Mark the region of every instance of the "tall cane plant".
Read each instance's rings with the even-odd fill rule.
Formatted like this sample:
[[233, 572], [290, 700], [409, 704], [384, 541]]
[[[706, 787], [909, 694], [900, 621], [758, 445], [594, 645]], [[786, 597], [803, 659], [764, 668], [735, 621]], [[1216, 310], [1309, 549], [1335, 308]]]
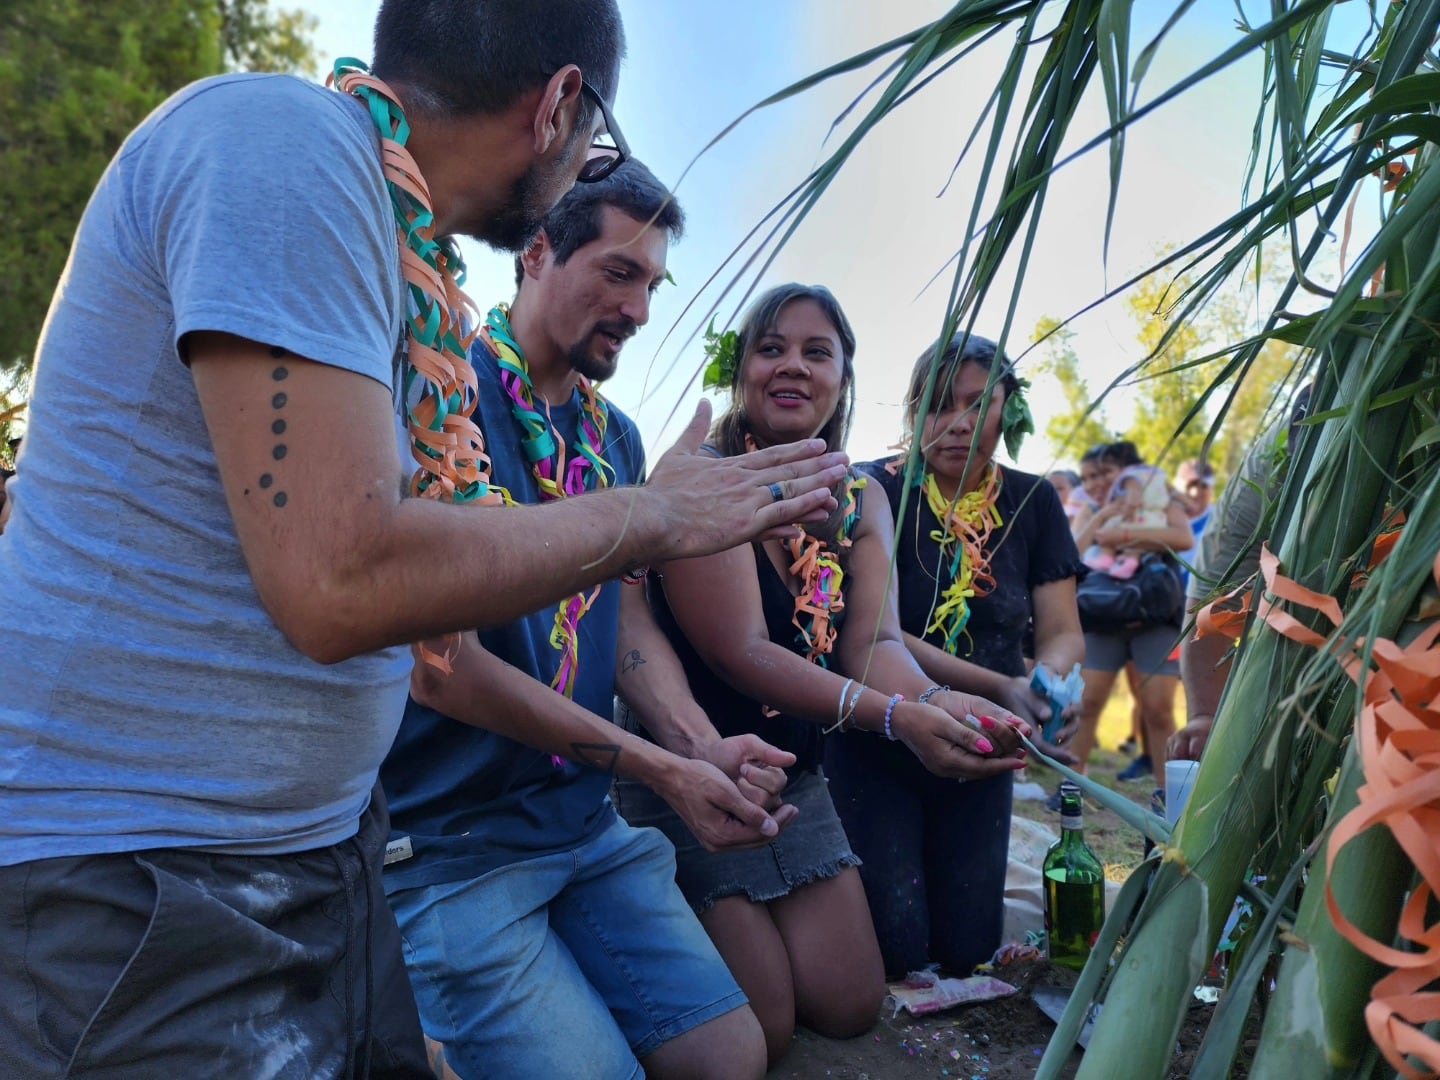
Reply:
[[[1163, 39], [1180, 25], [1194, 0], [1177, 0], [1157, 39], [1133, 48], [1130, 0], [961, 0], [936, 21], [793, 85], [756, 107], [761, 108], [832, 78], [884, 66], [843, 118], [849, 125], [828, 158], [746, 239], [761, 241], [743, 266], [761, 274], [873, 128], [939, 74], [989, 42], [1012, 41], [1011, 55], [960, 152], [979, 156], [979, 192], [957, 249], [941, 340], [972, 326], [1005, 258], [1028, 259], [1050, 185], [1065, 183], [1065, 164], [1086, 153], [1107, 152], [1112, 183], [1105, 235], [1114, 219], [1127, 131], [1138, 119], [1245, 56], [1264, 59], [1251, 159], [1233, 214], [1110, 293], [1164, 269], [1193, 282], [1169, 314], [1176, 329], [1261, 255], [1287, 264], [1291, 275], [1259, 333], [1203, 360], [1214, 378], [1185, 423], [1198, 423], [1213, 408], [1212, 437], [1260, 349], [1274, 337], [1306, 347], [1313, 384], [1310, 415], [1288, 448], [1287, 479], [1263, 526], [1282, 576], [1338, 603], [1340, 625], [1252, 586], [1254, 606], [1271, 616], [1250, 619], [1188, 807], [1158, 856], [1139, 870], [1109, 920], [1095, 952], [1037, 1076], [1057, 1077], [1091, 1003], [1105, 1002], [1079, 1074], [1083, 1079], [1166, 1077], [1180, 1023], [1239, 899], [1255, 912], [1194, 1070], [1197, 1077], [1227, 1077], [1238, 1057], [1250, 1008], [1284, 954], [1252, 1076], [1377, 1076], [1406, 1068], [1402, 1053], [1425, 1046], [1394, 1027], [1440, 1018], [1423, 1004], [1367, 1006], [1382, 968], [1335, 931], [1330, 896], [1349, 922], [1382, 944], [1392, 941], [1415, 876], [1413, 830], [1404, 852], [1384, 827], [1364, 832], [1327, 869], [1331, 829], [1366, 798], [1377, 750], [1353, 734], [1363, 705], [1373, 710], [1376, 643], [1413, 639], [1440, 614], [1433, 587], [1440, 541], [1440, 167], [1440, 63], [1432, 52], [1440, 26], [1440, 0], [1369, 0], [1370, 32], [1354, 51], [1336, 50], [1330, 28], [1339, 0], [1272, 0], [1254, 20], [1237, 4], [1237, 34], [1227, 50], [1139, 105], [1138, 90]], [[1328, 240], [1349, 230], [1349, 213], [1364, 184], [1385, 185], [1378, 227], [1336, 282], [1322, 264]], [[1102, 95], [1110, 126], [1086, 140], [1071, 135], [1080, 102]], [[1404, 696], [1440, 691], [1399, 679], [1391, 697], [1440, 729], [1440, 714]], [[1402, 514], [1407, 525], [1389, 560], [1370, 571], [1377, 539]], [[1116, 380], [1156, 374], [1163, 339], [1154, 354]], [[1001, 335], [1008, 334], [1016, 305], [1012, 296]], [[1162, 822], [1146, 830], [1166, 840]]]

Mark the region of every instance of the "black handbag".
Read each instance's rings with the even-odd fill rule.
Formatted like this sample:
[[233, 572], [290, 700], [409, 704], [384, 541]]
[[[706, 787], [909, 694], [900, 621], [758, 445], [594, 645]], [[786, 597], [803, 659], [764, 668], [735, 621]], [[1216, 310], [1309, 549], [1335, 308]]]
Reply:
[[1090, 570], [1078, 584], [1076, 598], [1082, 625], [1085, 630], [1095, 632], [1147, 625], [1178, 624], [1184, 608], [1184, 591], [1177, 568], [1172, 559], [1158, 553], [1148, 553], [1142, 556], [1140, 568], [1129, 579], [1118, 579], [1102, 571]]

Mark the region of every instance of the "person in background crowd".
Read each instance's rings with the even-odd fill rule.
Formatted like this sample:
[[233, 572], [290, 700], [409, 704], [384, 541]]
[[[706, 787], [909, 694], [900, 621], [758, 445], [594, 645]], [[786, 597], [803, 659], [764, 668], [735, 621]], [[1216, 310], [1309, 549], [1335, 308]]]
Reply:
[[1073, 538], [1098, 509], [1105, 496], [1107, 489], [1100, 461], [1104, 451], [1104, 446], [1090, 448], [1081, 458], [1079, 475], [1080, 481], [1064, 501], [1064, 508]]
[[[1178, 491], [1178, 500], [1188, 516], [1197, 552], [1203, 535], [1212, 518], [1214, 509], [1212, 498], [1215, 485], [1214, 468], [1201, 459], [1192, 459], [1182, 463], [1176, 474], [1176, 484]], [[1181, 581], [1188, 587], [1190, 572], [1182, 565], [1181, 570]]]
[[1176, 484], [1181, 504], [1192, 523], [1192, 530], [1198, 539], [1211, 518], [1216, 473], [1210, 464], [1200, 459], [1191, 459], [1182, 463], [1176, 472]]
[[[1072, 750], [1080, 758], [1082, 772], [1095, 744], [1100, 715], [1111, 694], [1117, 674], [1133, 661], [1137, 681], [1132, 687], [1140, 714], [1141, 754], [1116, 778], [1129, 781], [1162, 771], [1166, 742], [1174, 729], [1174, 702], [1178, 684], [1179, 664], [1172, 656], [1183, 620], [1183, 611], [1177, 611], [1172, 621], [1086, 632], [1085, 691], [1082, 701], [1080, 727]], [[1194, 542], [1187, 515], [1176, 500], [1167, 502], [1163, 524], [1141, 527], [1119, 524], [1126, 509], [1122, 500], [1111, 498], [1081, 528], [1076, 542], [1082, 549], [1091, 544], [1139, 552], [1154, 552], [1169, 556], [1192, 549]], [[1141, 464], [1132, 443], [1113, 444], [1101, 457], [1102, 471], [1114, 494], [1121, 471]]]
[[[1273, 505], [1283, 485], [1291, 458], [1290, 452], [1308, 408], [1312, 387], [1308, 384], [1297, 393], [1288, 416], [1273, 424], [1255, 441], [1214, 508], [1213, 520], [1200, 537], [1193, 573], [1187, 585], [1187, 608], [1192, 610], [1212, 597], [1231, 591], [1257, 574], [1262, 546], [1268, 534]], [[1218, 634], [1196, 639], [1192, 632], [1181, 644], [1180, 664], [1187, 705], [1187, 724], [1169, 740], [1168, 757], [1197, 761], [1211, 732], [1219, 703], [1232, 663], [1235, 643]]]
[[1072, 492], [1080, 488], [1081, 480], [1080, 475], [1073, 470], [1065, 469], [1052, 470], [1046, 478], [1054, 488], [1062, 505], [1067, 501]]
[[1105, 502], [1120, 504], [1119, 521], [1121, 547], [1115, 547], [1099, 542], [1093, 534], [1084, 556], [1087, 565], [1119, 579], [1131, 578], [1139, 567], [1139, 557], [1145, 549], [1128, 543], [1128, 531], [1163, 528], [1171, 498], [1170, 488], [1163, 471], [1142, 461], [1133, 443], [1122, 441], [1109, 445], [1101, 461], [1118, 470]]

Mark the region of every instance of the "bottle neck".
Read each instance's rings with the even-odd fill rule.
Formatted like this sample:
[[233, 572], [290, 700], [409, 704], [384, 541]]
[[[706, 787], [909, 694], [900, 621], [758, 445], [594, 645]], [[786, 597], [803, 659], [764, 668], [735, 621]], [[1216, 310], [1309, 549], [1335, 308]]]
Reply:
[[1062, 813], [1060, 825], [1062, 841], [1074, 839], [1081, 837], [1083, 833], [1083, 813], [1077, 810], [1074, 814]]

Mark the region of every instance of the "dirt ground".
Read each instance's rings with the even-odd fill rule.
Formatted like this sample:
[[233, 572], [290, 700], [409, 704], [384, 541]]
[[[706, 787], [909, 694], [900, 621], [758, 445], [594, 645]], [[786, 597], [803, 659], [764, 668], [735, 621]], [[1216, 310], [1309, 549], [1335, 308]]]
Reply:
[[[1019, 990], [1009, 998], [954, 1009], [918, 1019], [903, 1012], [892, 1018], [887, 1008], [873, 1032], [849, 1041], [826, 1040], [802, 1029], [797, 1035], [792, 1052], [768, 1074], [769, 1080], [878, 1080], [950, 1077], [959, 1080], [1028, 1080], [1033, 1077], [1055, 1026], [1032, 1000], [1033, 987], [1073, 985], [1075, 974], [1040, 961], [1020, 964], [996, 973]], [[1189, 1076], [1191, 1063], [1202, 1039], [1213, 1006], [1193, 1002], [1183, 1025], [1168, 1080], [1183, 1080]], [[1070, 1078], [1078, 1068], [1082, 1052], [1076, 1047], [1062, 1075]]]
[[[1073, 985], [1076, 974], [1039, 960], [1000, 969], [993, 973], [1019, 990], [1009, 998], [956, 1008], [919, 1019], [884, 1008], [873, 1031], [848, 1041], [828, 1040], [801, 1028], [789, 1055], [768, 1074], [768, 1080], [878, 1080], [952, 1077], [958, 1080], [1028, 1080], [1034, 1076], [1055, 1025], [1032, 1000], [1034, 987]], [[1112, 881], [1121, 881], [1142, 859], [1142, 838], [1117, 817], [1087, 799], [1085, 809], [1086, 836]], [[1114, 777], [1130, 760], [1114, 749], [1127, 734], [1129, 700], [1121, 689], [1101, 722], [1101, 748], [1092, 756], [1090, 775], [1148, 808], [1153, 778], [1119, 784]], [[1175, 1080], [1189, 1077], [1190, 1064], [1204, 1034], [1213, 1006], [1195, 1002], [1189, 1009], [1169, 1076]], [[1015, 813], [1058, 830], [1058, 815], [1039, 802], [1017, 801]], [[1053, 774], [1032, 767], [1029, 779], [1053, 791], [1057, 779]], [[1073, 1076], [1083, 1053], [1076, 1047], [1063, 1075]]]

